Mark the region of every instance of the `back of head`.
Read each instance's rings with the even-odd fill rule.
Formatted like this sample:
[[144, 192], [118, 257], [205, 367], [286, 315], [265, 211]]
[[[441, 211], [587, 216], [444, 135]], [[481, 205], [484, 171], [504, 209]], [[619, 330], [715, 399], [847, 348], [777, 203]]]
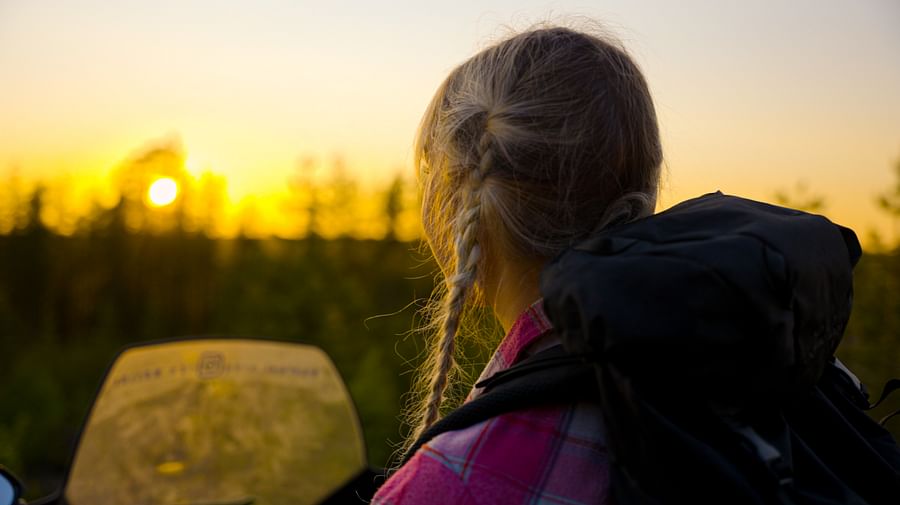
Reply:
[[640, 70], [622, 48], [613, 41], [564, 28], [545, 28], [521, 33], [484, 50], [452, 71], [436, 94], [424, 116], [416, 147], [416, 163], [424, 195], [423, 220], [432, 246], [447, 271], [452, 271], [453, 249], [467, 206], [480, 206], [482, 232], [503, 240], [498, 248], [528, 256], [549, 257], [610, 222], [652, 213], [658, 184], [661, 153], [656, 118], [650, 94]]
[[651, 214], [654, 210], [662, 156], [655, 113], [646, 82], [637, 66], [619, 45], [608, 38], [559, 27], [530, 29], [485, 49], [453, 70], [440, 87], [424, 115], [416, 144], [416, 166], [423, 194], [423, 222], [428, 241], [447, 279], [447, 292], [438, 316], [439, 334], [423, 382], [427, 383], [421, 411], [416, 413], [417, 434], [437, 420], [448, 377], [453, 368], [454, 340], [464, 307], [484, 270], [484, 257], [503, 257], [538, 261], [549, 258], [602, 227]]

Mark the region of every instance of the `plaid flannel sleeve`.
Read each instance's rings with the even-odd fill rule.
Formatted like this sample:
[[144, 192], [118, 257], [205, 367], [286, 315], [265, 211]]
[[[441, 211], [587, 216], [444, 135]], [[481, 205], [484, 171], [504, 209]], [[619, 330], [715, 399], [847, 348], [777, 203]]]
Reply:
[[474, 505], [478, 503], [471, 495], [469, 490], [446, 458], [426, 445], [416, 454], [383, 485], [373, 499], [372, 505], [415, 505], [419, 504], [450, 505]]
[[486, 504], [602, 504], [608, 501], [608, 459], [599, 424], [599, 406], [591, 404], [578, 404], [564, 407], [534, 409], [506, 414], [460, 431], [444, 433], [425, 446], [385, 484], [376, 496], [374, 503], [396, 505], [434, 504], [439, 505]]

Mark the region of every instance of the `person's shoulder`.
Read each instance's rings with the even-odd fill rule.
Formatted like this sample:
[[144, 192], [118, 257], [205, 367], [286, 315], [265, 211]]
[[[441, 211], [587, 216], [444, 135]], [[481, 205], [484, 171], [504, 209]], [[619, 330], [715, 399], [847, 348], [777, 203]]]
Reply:
[[476, 503], [483, 504], [516, 502], [545, 497], [565, 498], [568, 503], [603, 503], [608, 489], [608, 459], [603, 438], [600, 408], [592, 404], [576, 404], [565, 406], [535, 408], [504, 414], [461, 430], [445, 432], [424, 445], [385, 485], [386, 489], [378, 491], [387, 499], [375, 503]]
[[380, 487], [372, 501], [372, 505], [415, 505], [419, 504], [440, 505], [473, 505], [480, 502], [476, 501], [459, 476], [440, 453], [425, 445]]

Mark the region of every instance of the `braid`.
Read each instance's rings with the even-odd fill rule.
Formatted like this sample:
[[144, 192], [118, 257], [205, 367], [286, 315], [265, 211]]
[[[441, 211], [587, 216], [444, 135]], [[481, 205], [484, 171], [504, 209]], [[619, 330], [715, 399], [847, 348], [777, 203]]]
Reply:
[[413, 441], [438, 420], [448, 382], [448, 378], [455, 365], [455, 338], [458, 332], [466, 301], [477, 278], [478, 264], [481, 257], [481, 247], [477, 240], [478, 229], [482, 212], [482, 198], [483, 182], [492, 165], [492, 136], [486, 124], [478, 143], [478, 162], [468, 174], [466, 187], [455, 223], [456, 235], [454, 246], [456, 259], [454, 273], [447, 278], [448, 290], [443, 303], [440, 340], [433, 352], [434, 359], [428, 391], [428, 395], [420, 422], [411, 439]]
[[[478, 287], [487, 287], [486, 301], [496, 304], [507, 301], [509, 277], [520, 273], [511, 269], [486, 272], [483, 267], [512, 258], [536, 266], [594, 231], [652, 213], [658, 192], [662, 154], [652, 97], [640, 71], [618, 42], [592, 28], [597, 35], [563, 27], [550, 26], [530, 29], [487, 48], [455, 68], [437, 90], [424, 115], [416, 137], [415, 166], [421, 189], [423, 234], [445, 278], [444, 296], [435, 293], [424, 313], [433, 337], [428, 343], [428, 358], [421, 364], [405, 412], [406, 425], [414, 427], [406, 438], [405, 449], [441, 417], [442, 405], [450, 402], [452, 380], [464, 370], [455, 362], [455, 339]], [[495, 344], [482, 339], [484, 350]]]

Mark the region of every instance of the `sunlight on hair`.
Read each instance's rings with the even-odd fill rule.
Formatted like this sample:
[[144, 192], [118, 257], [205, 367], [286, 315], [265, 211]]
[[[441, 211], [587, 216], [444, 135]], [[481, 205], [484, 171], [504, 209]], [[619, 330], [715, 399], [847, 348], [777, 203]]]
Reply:
[[147, 193], [147, 200], [152, 206], [159, 207], [166, 206], [174, 202], [178, 195], [178, 184], [174, 179], [166, 177], [155, 180], [150, 186]]

